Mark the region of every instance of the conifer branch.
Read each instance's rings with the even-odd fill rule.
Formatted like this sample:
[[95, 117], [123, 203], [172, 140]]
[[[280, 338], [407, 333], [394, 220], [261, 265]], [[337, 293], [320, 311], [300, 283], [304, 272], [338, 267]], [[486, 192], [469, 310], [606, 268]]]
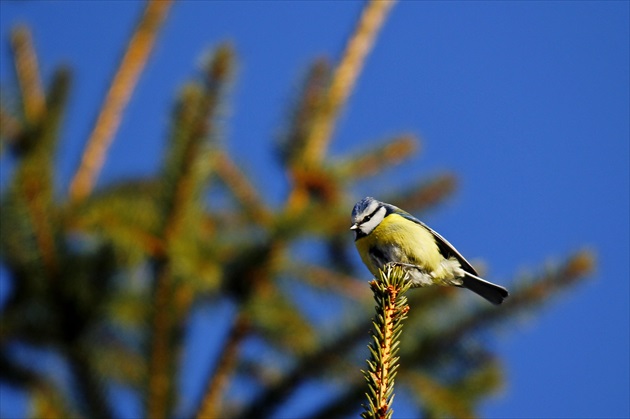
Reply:
[[320, 58], [316, 60], [311, 65], [305, 78], [304, 85], [290, 113], [290, 125], [287, 130], [282, 136], [278, 146], [278, 153], [283, 164], [293, 169], [302, 163], [305, 146], [307, 140], [316, 116], [320, 113], [325, 101], [328, 86], [330, 81], [331, 69], [328, 61]]
[[15, 68], [18, 82], [20, 87], [24, 114], [26, 121], [30, 124], [35, 124], [38, 120], [45, 107], [45, 100], [36, 53], [33, 47], [30, 31], [26, 26], [21, 26], [12, 31], [11, 42], [14, 56]]
[[285, 269], [288, 274], [301, 278], [307, 283], [316, 288], [329, 290], [333, 290], [336, 294], [345, 296], [351, 299], [361, 301], [366, 297], [368, 292], [365, 287], [365, 282], [360, 280], [353, 276], [348, 275], [327, 267], [316, 264], [301, 262], [288, 262]]
[[397, 354], [400, 347], [400, 339], [403, 323], [409, 310], [407, 299], [404, 295], [411, 285], [406, 272], [400, 267], [389, 265], [379, 272], [379, 278], [370, 282], [376, 304], [376, 314], [373, 321], [372, 342], [368, 345], [371, 355], [368, 361], [368, 370], [363, 372], [368, 385], [369, 391], [366, 395], [369, 402], [364, 407], [362, 418], [389, 419], [393, 412], [391, 406], [394, 396], [394, 380], [397, 372], [399, 358]]
[[82, 396], [86, 417], [99, 418], [106, 419], [114, 416], [108, 403], [102, 383], [98, 376], [95, 373], [88, 349], [79, 343], [75, 343], [72, 347], [68, 348], [67, 355], [70, 361], [69, 365], [76, 381], [77, 390]]
[[69, 406], [67, 401], [56, 384], [49, 381], [43, 381], [30, 386], [30, 391], [32, 396], [30, 418], [69, 418], [81, 416]]
[[238, 351], [242, 341], [246, 337], [250, 327], [249, 317], [242, 312], [238, 316], [227, 339], [227, 341], [217, 362], [215, 371], [210, 376], [209, 380], [206, 385], [204, 395], [198, 410], [195, 416], [198, 419], [207, 419], [220, 417], [221, 411], [221, 405], [220, 401], [238, 359]]
[[176, 112], [169, 150], [162, 176], [164, 180], [164, 190], [163, 201], [166, 205], [165, 233], [165, 241], [168, 242], [179, 236], [185, 217], [189, 215], [189, 211], [198, 201], [213, 166], [209, 157], [213, 150], [209, 147], [210, 135], [217, 133], [214, 119], [219, 108], [222, 93], [233, 69], [233, 53], [229, 45], [223, 45], [217, 49], [207, 65], [202, 84], [192, 83], [183, 90]]
[[271, 221], [271, 215], [264, 202], [254, 187], [246, 176], [230, 157], [226, 152], [218, 151], [214, 161], [216, 173], [220, 177], [249, 216], [260, 225], [268, 225]]
[[78, 201], [89, 195], [94, 186], [98, 175], [104, 163], [107, 151], [119, 126], [126, 106], [133, 92], [139, 77], [147, 61], [162, 23], [171, 5], [172, 0], [149, 0], [144, 13], [130, 41], [116, 73], [113, 79], [83, 153], [80, 165], [71, 182], [69, 193], [71, 201]]
[[451, 195], [457, 189], [457, 179], [452, 173], [444, 173], [406, 189], [391, 196], [386, 196], [386, 202], [391, 202], [400, 207], [415, 211], [422, 211], [441, 202]]
[[342, 175], [346, 178], [355, 179], [361, 178], [377, 174], [387, 167], [400, 163], [404, 159], [409, 157], [415, 152], [419, 142], [414, 136], [408, 135], [401, 135], [386, 142], [386, 143], [357, 156], [353, 156], [350, 160], [341, 164]]
[[168, 411], [172, 404], [173, 386], [172, 378], [173, 366], [172, 341], [174, 320], [172, 307], [170, 299], [174, 288], [170, 265], [166, 262], [160, 261], [156, 270], [156, 282], [153, 299], [151, 331], [152, 332], [150, 354], [148, 365], [148, 377], [146, 407], [146, 413], [148, 417], [163, 418], [169, 415]]
[[[361, 71], [366, 57], [370, 50], [386, 16], [393, 5], [395, 0], [370, 0], [366, 5], [360, 17], [354, 32], [348, 41], [340, 62], [334, 72], [326, 95], [322, 98], [317, 98], [318, 102], [314, 109], [314, 115], [308, 119], [307, 132], [300, 145], [303, 149], [299, 167], [294, 167], [295, 171], [293, 175], [295, 184], [286, 201], [287, 212], [293, 214], [300, 213], [307, 206], [309, 195], [310, 183], [317, 182], [323, 173], [315, 169], [323, 162], [333, 131], [334, 126], [340, 111], [348, 98]], [[314, 170], [316, 173], [307, 173]]]
[[405, 361], [416, 365], [420, 363], [426, 365], [432, 363], [435, 359], [476, 331], [489, 328], [499, 323], [508, 322], [527, 310], [531, 310], [542, 303], [550, 301], [550, 297], [586, 278], [594, 268], [594, 256], [585, 250], [571, 256], [559, 267], [552, 269], [536, 278], [526, 285], [517, 288], [511, 293], [510, 300], [505, 302], [505, 310], [496, 310], [496, 308], [486, 304], [481, 305], [476, 309], [468, 312], [461, 319], [454, 321], [446, 328], [441, 329], [437, 335], [425, 335], [421, 349], [406, 357]]
[[23, 140], [23, 157], [16, 171], [13, 191], [19, 203], [23, 205], [24, 213], [28, 222], [45, 275], [52, 278], [58, 269], [55, 238], [57, 227], [50, 215], [54, 208], [53, 199], [53, 168], [54, 148], [58, 131], [64, 112], [70, 84], [70, 76], [68, 71], [62, 69], [57, 71], [53, 78], [47, 97], [46, 109], [39, 121], [35, 130], [30, 131], [27, 139]]
[[[245, 419], [257, 417], [270, 417], [278, 407], [282, 403], [291, 398], [301, 387], [306, 381], [326, 371], [331, 370], [334, 365], [339, 365], [339, 362], [344, 362], [344, 356], [355, 348], [357, 343], [364, 339], [366, 330], [369, 326], [369, 320], [354, 325], [334, 340], [324, 344], [316, 350], [301, 357], [298, 364], [288, 373], [270, 385], [250, 403], [248, 407], [236, 417], [240, 419]], [[364, 394], [359, 386], [363, 384], [360, 380], [352, 381], [352, 389], [357, 391], [360, 397]], [[332, 415], [323, 415], [320, 417], [340, 417]], [[351, 404], [345, 404], [346, 408]]]
[[[164, 182], [162, 199], [163, 221], [162, 232], [165, 254], [156, 258], [153, 313], [148, 386], [147, 413], [149, 417], [164, 417], [168, 415], [173, 401], [175, 363], [178, 331], [192, 297], [176, 283], [179, 260], [184, 257], [181, 253], [181, 243], [185, 241], [192, 214], [200, 215], [196, 211], [202, 198], [201, 193], [210, 172], [208, 134], [213, 132], [212, 118], [217, 111], [222, 90], [232, 70], [233, 56], [231, 48], [226, 45], [217, 49], [204, 74], [203, 84], [192, 85], [183, 91], [181, 103], [177, 110], [169, 153], [162, 178]], [[178, 295], [182, 297], [174, 302], [173, 295]]]
[[4, 104], [0, 104], [0, 156], [4, 149], [5, 145], [10, 146], [16, 143], [23, 128], [21, 122], [11, 113], [5, 108]]
[[306, 143], [305, 159], [310, 163], [319, 163], [324, 157], [339, 112], [348, 98], [361, 71], [366, 57], [370, 50], [386, 16], [393, 5], [394, 0], [370, 0], [365, 7], [353, 34], [349, 40], [341, 60], [334, 73], [324, 108], [314, 123], [310, 132], [310, 137]]

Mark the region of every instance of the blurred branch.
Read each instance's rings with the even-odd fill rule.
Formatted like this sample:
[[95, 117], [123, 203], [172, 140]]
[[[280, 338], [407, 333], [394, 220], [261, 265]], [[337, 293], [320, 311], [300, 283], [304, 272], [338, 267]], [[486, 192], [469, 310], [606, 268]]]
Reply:
[[404, 379], [408, 384], [414, 396], [422, 401], [423, 418], [457, 417], [476, 418], [475, 410], [481, 398], [486, 397], [497, 389], [501, 385], [503, 378], [502, 367], [495, 357], [481, 350], [476, 356], [477, 367], [471, 372], [461, 377], [442, 379], [422, 370], [407, 370], [404, 374]]
[[114, 137], [122, 118], [124, 111], [155, 42], [156, 36], [173, 0], [148, 0], [144, 13], [122, 59], [117, 72], [114, 77], [82, 156], [81, 163], [71, 182], [69, 193], [71, 201], [78, 201], [89, 195], [105, 160], [107, 151]]
[[541, 303], [548, 301], [551, 296], [581, 280], [591, 273], [594, 266], [593, 254], [583, 251], [571, 256], [563, 265], [544, 274], [534, 281], [514, 290], [500, 309], [486, 305], [482, 305], [475, 309], [469, 311], [461, 318], [452, 322], [446, 327], [441, 329], [435, 334], [426, 335], [419, 350], [404, 356], [412, 358], [405, 361], [413, 364], [419, 362], [425, 365], [435, 361], [435, 357], [443, 353], [465, 337], [483, 328], [488, 328], [500, 322], [506, 322], [511, 320], [524, 310], [532, 308]]
[[225, 152], [217, 151], [215, 162], [215, 169], [217, 174], [223, 181], [241, 205], [245, 212], [251, 216], [254, 221], [258, 224], [266, 226], [270, 224], [271, 220], [271, 215], [264, 202], [258, 193], [256, 189], [245, 175]]
[[166, 214], [164, 231], [167, 236], [177, 237], [181, 232], [182, 223], [192, 207], [202, 199], [202, 192], [205, 187], [212, 169], [217, 169], [211, 164], [215, 159], [210, 156], [217, 151], [210, 148], [210, 144], [217, 130], [214, 119], [218, 111], [223, 91], [231, 75], [234, 58], [232, 48], [228, 45], [219, 46], [208, 63], [201, 83], [191, 83], [183, 89], [175, 114], [168, 152], [162, 173], [164, 194], [162, 198], [165, 205], [164, 210]]
[[404, 190], [396, 192], [395, 194], [389, 194], [385, 196], [384, 201], [392, 203], [409, 211], [423, 211], [440, 203], [453, 194], [457, 187], [457, 179], [452, 173], [444, 173], [436, 176]]
[[[173, 404], [176, 348], [180, 346], [181, 336], [179, 332], [192, 300], [189, 290], [182, 288], [187, 286], [177, 282], [180, 266], [186, 258], [185, 243], [192, 238], [189, 233], [192, 224], [198, 222], [202, 215], [200, 210], [203, 197], [202, 192], [210, 174], [208, 136], [214, 130], [213, 119], [219, 105], [223, 88], [230, 76], [233, 66], [233, 54], [230, 46], [224, 45], [216, 50], [204, 73], [203, 84], [194, 84], [185, 89], [176, 113], [170, 146], [162, 177], [163, 182], [162, 201], [162, 235], [166, 253], [154, 259], [155, 272], [154, 299], [150, 355], [147, 411], [148, 417], [157, 418], [167, 416]], [[173, 295], [181, 297], [174, 301]]]
[[45, 99], [39, 72], [37, 57], [33, 47], [31, 35], [29, 29], [25, 26], [20, 26], [12, 31], [11, 41], [14, 57], [16, 74], [21, 90], [21, 94], [25, 119], [30, 124], [35, 124], [39, 119], [44, 109]]
[[301, 262], [289, 262], [285, 268], [286, 272], [290, 275], [304, 279], [309, 284], [315, 287], [326, 290], [333, 290], [336, 294], [343, 295], [354, 300], [363, 301], [369, 296], [368, 288], [365, 286], [365, 282], [360, 280], [355, 277], [343, 274], [337, 271], [318, 265]]
[[39, 254], [38, 261], [43, 266], [44, 272], [43, 276], [50, 277], [54, 276], [58, 268], [55, 239], [57, 227], [52, 217], [54, 205], [53, 200], [54, 189], [53, 180], [53, 167], [54, 149], [58, 132], [64, 112], [70, 84], [70, 76], [68, 70], [62, 69], [55, 73], [48, 93], [45, 112], [38, 122], [37, 128], [30, 131], [27, 139], [23, 140], [21, 154], [22, 158], [16, 172], [9, 191], [13, 198], [22, 208], [30, 227], [31, 237]]
[[83, 396], [81, 400], [84, 404], [86, 417], [107, 419], [113, 417], [113, 413], [108, 405], [102, 382], [97, 378], [90, 357], [90, 353], [81, 343], [73, 342], [71, 347], [67, 348], [67, 353], [70, 367], [75, 378], [77, 391]]
[[305, 419], [320, 419], [343, 418], [353, 417], [357, 415], [358, 411], [356, 403], [365, 398], [366, 394], [364, 391], [365, 383], [365, 379], [361, 382], [358, 381], [352, 385], [345, 388], [333, 397], [327, 404], [323, 404], [319, 410], [315, 410], [308, 415]]
[[[297, 363], [290, 372], [270, 385], [253, 400], [237, 417], [241, 419], [271, 417], [280, 404], [287, 401], [309, 379], [320, 376], [341, 363], [345, 363], [345, 356], [355, 348], [357, 343], [367, 336], [370, 326], [370, 322], [366, 320], [355, 324], [331, 342], [325, 343], [316, 350], [299, 358]], [[360, 376], [358, 373], [354, 382], [358, 385], [362, 384], [360, 380]], [[364, 394], [359, 390], [360, 395]]]
[[392, 139], [374, 149], [353, 157], [349, 160], [340, 164], [341, 175], [345, 178], [354, 180], [374, 175], [381, 172], [388, 167], [397, 164], [415, 152], [419, 144], [418, 139], [411, 135], [402, 135]]
[[311, 65], [305, 78], [304, 85], [300, 93], [297, 101], [292, 106], [290, 112], [290, 125], [286, 133], [281, 134], [278, 150], [281, 161], [285, 166], [294, 169], [303, 163], [304, 149], [314, 122], [324, 105], [328, 86], [330, 81], [330, 75], [331, 71], [329, 63], [326, 60], [319, 58]]
[[159, 234], [160, 215], [158, 211], [158, 202], [157, 198], [162, 185], [153, 179], [151, 180], [134, 180], [119, 184], [113, 184], [101, 189], [79, 204], [68, 208], [64, 218], [64, 229], [70, 232], [94, 234], [111, 241], [125, 258], [125, 260], [140, 260], [145, 256], [162, 257], [165, 252], [163, 238]]
[[4, 149], [5, 144], [10, 146], [16, 143], [22, 130], [22, 125], [20, 121], [5, 108], [4, 104], [0, 104], [0, 156]]
[[0, 377], [2, 381], [16, 387], [23, 388], [43, 386], [45, 381], [43, 377], [39, 373], [28, 366], [21, 365], [14, 362], [10, 359], [4, 346], [7, 335], [4, 330], [5, 328], [3, 320], [1, 341], [3, 345], [0, 349]]
[[54, 384], [50, 383], [42, 383], [41, 385], [33, 387], [32, 390], [31, 412], [28, 418], [39, 419], [43, 418], [50, 419], [65, 419], [79, 416], [77, 412], [70, 410], [62, 396]]
[[[433, 377], [428, 374], [420, 373], [411, 373], [407, 375], [407, 379], [414, 388], [415, 392], [423, 395], [423, 400], [425, 405], [429, 405], [431, 407], [423, 406], [423, 410], [426, 418], [450, 417], [467, 418], [475, 418], [476, 416], [470, 406], [455, 392], [448, 387], [440, 384]], [[434, 413], [435, 409], [429, 408], [437, 405], [448, 407]]]
[[542, 280], [534, 281], [523, 286], [506, 301], [506, 306], [511, 310], [531, 308], [536, 305], [543, 303], [547, 300], [548, 296], [573, 285], [587, 276], [592, 273], [595, 268], [595, 255], [591, 252], [587, 250], [582, 250], [569, 257], [567, 261], [559, 268], [550, 270], [542, 275]]
[[174, 280], [168, 262], [162, 261], [157, 263], [154, 294], [153, 299], [153, 313], [151, 325], [151, 343], [148, 367], [148, 381], [146, 403], [146, 415], [151, 418], [163, 418], [169, 415], [169, 410], [173, 403], [173, 372], [174, 362], [172, 350], [172, 332], [175, 322], [171, 298], [174, 288]]
[[237, 317], [217, 362], [215, 371], [209, 376], [209, 380], [206, 384], [203, 398], [195, 416], [196, 418], [201, 419], [220, 417], [221, 413], [221, 400], [230, 377], [236, 365], [238, 358], [238, 351], [242, 341], [247, 336], [249, 329], [249, 320], [247, 315], [242, 312]]
[[325, 106], [315, 121], [310, 133], [310, 137], [306, 143], [306, 151], [304, 155], [307, 164], [318, 163], [323, 159], [330, 140], [335, 122], [339, 112], [349, 96], [363, 67], [364, 61], [371, 48], [383, 22], [394, 2], [393, 0], [371, 0], [366, 5], [355, 29], [347, 44], [341, 60], [333, 75]]
[[[323, 172], [315, 170], [321, 165], [333, 133], [334, 126], [340, 111], [350, 94], [362, 68], [366, 57], [373, 45], [376, 36], [383, 22], [394, 2], [393, 0], [370, 0], [366, 5], [363, 10], [353, 34], [348, 41], [340, 62], [333, 74], [328, 91], [316, 108], [313, 116], [309, 119], [308, 130], [303, 141], [303, 147], [302, 158], [298, 167], [293, 167], [297, 171], [293, 174], [295, 184], [286, 201], [287, 213], [292, 214], [300, 213], [307, 205], [310, 190], [308, 182], [322, 176]], [[316, 173], [309, 173], [314, 169]]]

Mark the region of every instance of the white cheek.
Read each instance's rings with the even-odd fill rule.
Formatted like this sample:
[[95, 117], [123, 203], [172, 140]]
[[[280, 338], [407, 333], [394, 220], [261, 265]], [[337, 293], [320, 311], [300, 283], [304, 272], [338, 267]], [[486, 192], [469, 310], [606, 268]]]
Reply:
[[386, 209], [381, 207], [374, 215], [370, 220], [362, 224], [361, 224], [360, 228], [363, 233], [367, 235], [376, 228], [385, 217]]

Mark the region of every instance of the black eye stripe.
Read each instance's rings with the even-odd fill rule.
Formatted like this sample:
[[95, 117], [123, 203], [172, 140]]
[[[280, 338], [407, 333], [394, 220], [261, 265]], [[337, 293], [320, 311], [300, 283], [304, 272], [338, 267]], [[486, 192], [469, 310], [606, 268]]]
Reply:
[[378, 212], [381, 207], [377, 207], [373, 212], [369, 214], [364, 217], [361, 223], [364, 223], [370, 221], [373, 216]]

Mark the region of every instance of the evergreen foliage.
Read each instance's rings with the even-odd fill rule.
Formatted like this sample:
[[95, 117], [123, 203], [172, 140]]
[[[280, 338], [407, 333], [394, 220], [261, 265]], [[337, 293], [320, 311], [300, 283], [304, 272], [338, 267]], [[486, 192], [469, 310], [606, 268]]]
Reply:
[[393, 411], [391, 406], [393, 401], [395, 376], [399, 367], [397, 354], [399, 350], [403, 323], [407, 316], [409, 309], [405, 293], [411, 286], [407, 273], [400, 267], [389, 265], [379, 272], [379, 278], [370, 282], [370, 286], [374, 295], [376, 314], [373, 321], [372, 341], [369, 346], [371, 356], [368, 361], [368, 370], [363, 372], [367, 382], [369, 391], [366, 395], [369, 403], [364, 406], [363, 418], [388, 419], [392, 417]]
[[[95, 132], [86, 143], [84, 156], [71, 185], [55, 185], [55, 158], [73, 73], [60, 67], [46, 84], [41, 81], [34, 47], [27, 27], [14, 29], [12, 41], [17, 97], [2, 96], [0, 135], [3, 161], [12, 161], [12, 173], [0, 200], [0, 257], [10, 279], [9, 296], [1, 307], [0, 381], [30, 394], [32, 417], [116, 417], [121, 414], [111, 390], [126, 388], [144, 403], [142, 414], [148, 417], [270, 417], [308, 383], [338, 388], [333, 398], [321, 401], [309, 415], [316, 419], [358, 414], [366, 390], [361, 374], [371, 315], [367, 278], [355, 276], [348, 227], [355, 183], [409, 158], [419, 146], [413, 135], [402, 134], [359, 154], [331, 160], [326, 152], [336, 121], [391, 2], [368, 2], [338, 66], [317, 59], [312, 65], [281, 140], [274, 145], [289, 186], [284, 202], [275, 208], [259, 193], [251, 174], [231, 159], [217, 123], [236, 60], [231, 45], [218, 46], [202, 73], [182, 88], [173, 111], [162, 168], [152, 177], [93, 187], [119, 122], [129, 99], [170, 2], [149, 0], [95, 123]], [[401, 360], [396, 382], [416, 399], [419, 416], [474, 416], [479, 403], [503, 385], [502, 364], [479, 332], [533, 310], [557, 292], [572, 286], [593, 270], [592, 254], [578, 251], [562, 264], [527, 278], [516, 278], [510, 285], [511, 296], [499, 310], [481, 300], [462, 305], [460, 294], [449, 288], [428, 288], [408, 293], [410, 312], [402, 342], [390, 353]], [[196, 308], [227, 305], [234, 309], [227, 336], [212, 342], [218, 355], [212, 359], [195, 408], [181, 412], [182, 355], [187, 344], [187, 326]], [[447, 173], [380, 194], [384, 200], [418, 213], [445, 200], [456, 187], [455, 176]], [[323, 319], [314, 319], [302, 299], [307, 297], [338, 310]], [[294, 249], [307, 241], [325, 249], [318, 261], [304, 260]], [[225, 206], [207, 204], [214, 193], [227, 195], [231, 203]], [[58, 368], [52, 370], [37, 359], [53, 357]], [[207, 319], [208, 336], [216, 336], [217, 322]], [[236, 391], [235, 381], [256, 389], [249, 393]], [[373, 350], [372, 370], [380, 360]], [[255, 348], [259, 355], [253, 358], [246, 348]]]

